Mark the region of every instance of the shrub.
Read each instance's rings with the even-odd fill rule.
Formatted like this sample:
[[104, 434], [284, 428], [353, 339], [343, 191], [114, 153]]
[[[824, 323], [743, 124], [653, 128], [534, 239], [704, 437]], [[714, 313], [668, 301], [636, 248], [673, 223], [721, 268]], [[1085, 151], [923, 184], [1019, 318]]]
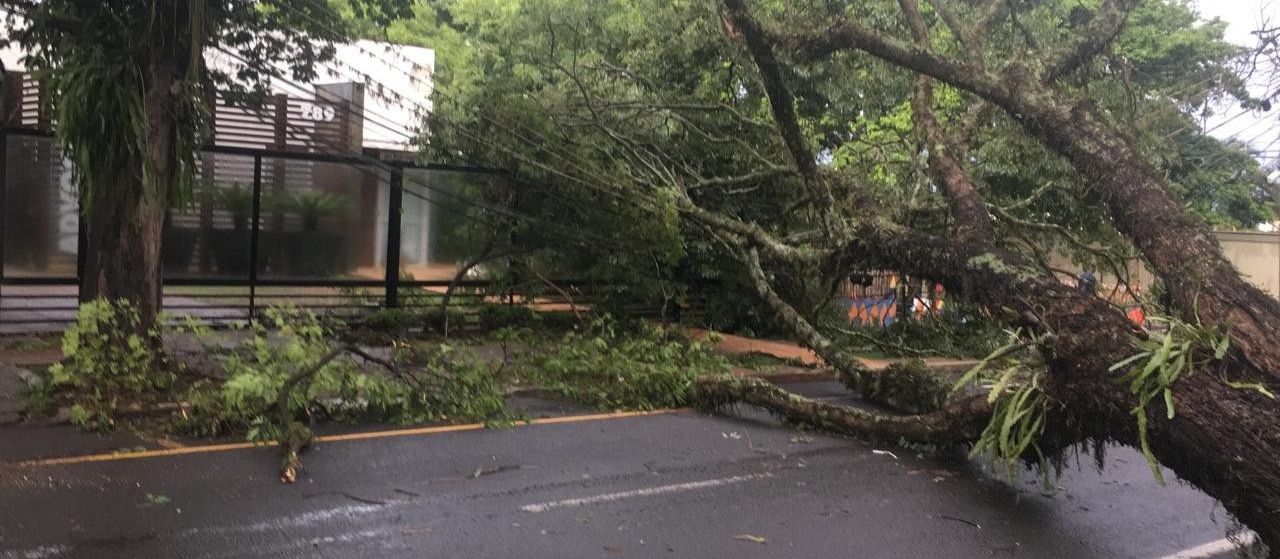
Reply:
[[483, 304], [478, 310], [479, 322], [482, 329], [487, 331], [496, 330], [507, 327], [526, 325], [536, 322], [537, 314], [533, 309], [523, 305]]
[[52, 387], [69, 392], [71, 402], [70, 415], [72, 422], [79, 426], [105, 429], [115, 425], [117, 412], [124, 404], [149, 402], [173, 384], [176, 375], [162, 367], [150, 337], [158, 339], [162, 334], [155, 329], [145, 335], [127, 334], [139, 330], [140, 318], [136, 308], [125, 300], [113, 301], [99, 299], [81, 305], [77, 313], [76, 323], [63, 334], [62, 347], [65, 360], [50, 367], [48, 376]]
[[384, 308], [371, 313], [365, 320], [364, 325], [367, 329], [381, 333], [394, 335], [408, 332], [423, 325], [423, 320], [420, 315], [409, 310], [401, 308], [388, 309]]

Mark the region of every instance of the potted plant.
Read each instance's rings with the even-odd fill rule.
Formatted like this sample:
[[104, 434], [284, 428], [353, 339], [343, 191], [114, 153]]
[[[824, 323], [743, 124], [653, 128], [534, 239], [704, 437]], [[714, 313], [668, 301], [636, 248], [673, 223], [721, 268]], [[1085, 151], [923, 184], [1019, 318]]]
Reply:
[[340, 208], [345, 202], [345, 197], [334, 193], [314, 191], [306, 191], [295, 194], [291, 199], [289, 205], [290, 209], [298, 214], [302, 221], [302, 227], [304, 231], [318, 231], [319, 220]]
[[285, 209], [297, 215], [301, 223], [301, 231], [289, 233], [286, 240], [281, 243], [281, 259], [285, 266], [285, 272], [291, 275], [321, 277], [332, 275], [340, 270], [345, 260], [345, 238], [341, 235], [319, 229], [320, 221], [343, 207], [347, 201], [346, 197], [330, 192], [307, 190], [298, 192], [287, 199], [284, 205]]
[[229, 212], [232, 217], [234, 231], [248, 231], [248, 221], [252, 213], [254, 197], [252, 188], [247, 188], [238, 183], [234, 183], [229, 187], [215, 190], [215, 199], [221, 208]]
[[249, 269], [250, 228], [249, 221], [252, 216], [254, 197], [253, 189], [234, 182], [230, 187], [215, 189], [213, 198], [218, 206], [231, 215], [232, 230], [214, 228], [209, 234], [209, 247], [220, 272], [231, 275], [245, 275]]

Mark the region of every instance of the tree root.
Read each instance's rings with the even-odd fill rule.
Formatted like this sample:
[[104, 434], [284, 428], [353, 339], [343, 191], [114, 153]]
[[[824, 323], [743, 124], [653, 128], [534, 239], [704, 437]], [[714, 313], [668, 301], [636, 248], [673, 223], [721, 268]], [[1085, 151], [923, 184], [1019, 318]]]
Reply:
[[921, 444], [955, 444], [971, 442], [977, 439], [990, 417], [992, 409], [985, 397], [977, 396], [958, 400], [929, 413], [915, 415], [895, 416], [815, 401], [786, 391], [762, 379], [718, 376], [701, 379], [694, 384], [691, 401], [703, 410], [714, 411], [727, 406], [740, 403], [762, 408], [785, 420], [820, 430], [876, 441], [904, 441]]

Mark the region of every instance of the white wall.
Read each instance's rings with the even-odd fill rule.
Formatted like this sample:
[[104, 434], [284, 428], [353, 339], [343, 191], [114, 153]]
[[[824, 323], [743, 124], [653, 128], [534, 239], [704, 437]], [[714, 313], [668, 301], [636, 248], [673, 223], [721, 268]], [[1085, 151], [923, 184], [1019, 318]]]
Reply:
[[[431, 100], [435, 55], [432, 49], [361, 40], [351, 44], [337, 45], [335, 59], [317, 68], [317, 79], [314, 84], [294, 84], [282, 65], [279, 73], [288, 79], [273, 78], [271, 91], [299, 97], [315, 97], [314, 85], [352, 82], [365, 84], [365, 113], [363, 133], [363, 147], [402, 151], [408, 151], [427, 111], [431, 111]], [[212, 52], [206, 56], [209, 64], [224, 68], [233, 68], [239, 63], [224, 52]]]
[[[303, 84], [299, 87], [279, 79], [272, 79], [271, 89], [275, 92], [310, 98], [315, 95], [313, 85], [347, 82], [365, 83], [365, 117], [363, 136], [363, 147], [390, 150], [409, 151], [411, 140], [418, 130], [426, 111], [430, 110], [435, 57], [433, 49], [362, 40], [351, 44], [338, 45], [335, 60], [318, 67], [316, 84]], [[14, 47], [0, 48], [0, 58], [8, 71], [24, 71], [23, 52]], [[224, 52], [210, 51], [206, 56], [207, 63], [214, 67], [233, 69], [238, 62]], [[288, 78], [288, 72], [282, 64], [278, 73]]]

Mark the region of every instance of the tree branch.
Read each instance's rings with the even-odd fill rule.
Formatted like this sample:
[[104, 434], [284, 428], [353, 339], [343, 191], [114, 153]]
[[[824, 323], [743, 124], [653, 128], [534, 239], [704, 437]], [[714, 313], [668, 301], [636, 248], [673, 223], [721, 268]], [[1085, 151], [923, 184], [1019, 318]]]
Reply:
[[786, 391], [762, 379], [733, 377], [711, 377], [700, 379], [695, 383], [692, 400], [702, 408], [712, 410], [738, 403], [742, 403], [763, 408], [791, 422], [865, 439], [897, 442], [901, 440], [923, 444], [953, 444], [969, 442], [977, 438], [990, 416], [992, 409], [983, 395], [954, 402], [935, 412], [919, 415], [897, 416], [880, 414], [856, 408], [815, 401]]
[[780, 133], [799, 171], [805, 176], [812, 177], [817, 173], [816, 158], [806, 141], [793, 105], [793, 99], [783, 80], [781, 69], [773, 50], [757, 22], [747, 13], [743, 0], [723, 0], [725, 16], [742, 37], [753, 60], [756, 64]]
[[729, 186], [759, 181], [766, 179], [795, 175], [797, 170], [787, 167], [777, 166], [763, 169], [742, 175], [729, 177], [714, 177], [703, 179], [685, 188], [691, 191], [710, 187]]
[[849, 50], [859, 50], [903, 68], [927, 75], [992, 100], [1010, 100], [1010, 94], [1002, 79], [982, 69], [955, 61], [863, 27], [854, 22], [844, 20], [822, 30], [807, 30], [793, 31], [765, 30], [772, 42], [785, 48], [802, 61], [817, 61], [838, 52]]
[[838, 220], [831, 215], [836, 203], [831, 191], [820, 176], [815, 155], [809, 145], [794, 108], [794, 100], [784, 81], [782, 71], [768, 37], [748, 12], [743, 0], [723, 0], [725, 22], [743, 37], [751, 57], [756, 64], [781, 136], [804, 180], [806, 190], [820, 221], [829, 236], [838, 235]]
[[678, 209], [691, 219], [704, 224], [714, 230], [722, 231], [747, 240], [759, 246], [774, 258], [800, 264], [817, 264], [823, 256], [819, 251], [795, 247], [780, 240], [774, 235], [758, 225], [744, 221], [705, 209], [697, 205], [686, 194], [682, 193], [677, 200]]
[[954, 36], [966, 53], [966, 57], [972, 65], [984, 67], [983, 53], [979, 40], [975, 38], [975, 32], [980, 32], [981, 28], [971, 29], [966, 29], [963, 23], [945, 0], [926, 0], [929, 4], [940, 17]]
[[[962, 242], [994, 238], [994, 232], [985, 202], [973, 184], [968, 174], [954, 156], [958, 151], [943, 131], [933, 112], [933, 80], [925, 75], [917, 78], [915, 93], [912, 100], [912, 118], [918, 139], [928, 153], [928, 172], [942, 188], [955, 220], [955, 233]], [[898, 0], [914, 40], [919, 48], [929, 50], [928, 30], [915, 0]]]
[[1091, 19], [1083, 32], [1076, 35], [1071, 42], [1054, 54], [1044, 76], [1045, 82], [1052, 82], [1082, 66], [1108, 47], [1123, 29], [1130, 13], [1142, 0], [1104, 0], [1098, 10]]

